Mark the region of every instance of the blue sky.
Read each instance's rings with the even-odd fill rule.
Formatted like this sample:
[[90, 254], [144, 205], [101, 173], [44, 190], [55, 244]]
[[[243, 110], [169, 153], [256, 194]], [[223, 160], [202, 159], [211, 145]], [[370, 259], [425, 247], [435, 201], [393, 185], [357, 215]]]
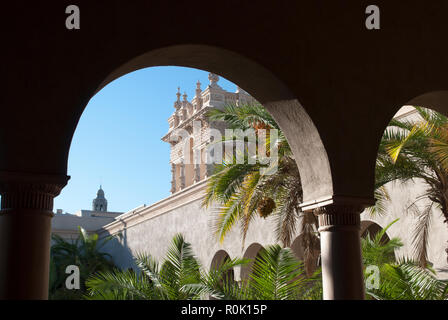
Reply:
[[[83, 114], [74, 135], [69, 156], [68, 173], [71, 177], [68, 184], [54, 201], [54, 208], [73, 213], [81, 209], [90, 210], [100, 184], [102, 184], [108, 203], [108, 211], [125, 212], [142, 204], [150, 204], [169, 196], [171, 176], [169, 161], [169, 145], [160, 139], [168, 130], [168, 117], [174, 112], [173, 103], [176, 99], [177, 86], [180, 86], [182, 95], [185, 90], [190, 101], [195, 95], [196, 81], [200, 81], [204, 90], [208, 84], [208, 72], [195, 69], [178, 67], [154, 67], [140, 70], [126, 75], [112, 82], [92, 97]], [[219, 83], [225, 90], [234, 92], [237, 86], [221, 77]]]

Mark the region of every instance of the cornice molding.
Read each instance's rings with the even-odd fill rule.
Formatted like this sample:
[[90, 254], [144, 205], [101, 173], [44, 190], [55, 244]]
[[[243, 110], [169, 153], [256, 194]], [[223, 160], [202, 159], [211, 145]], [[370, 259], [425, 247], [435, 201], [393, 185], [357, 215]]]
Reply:
[[175, 193], [170, 196], [151, 205], [143, 208], [140, 210], [134, 210], [117, 217], [116, 220], [104, 226], [98, 232], [101, 237], [106, 235], [104, 233], [113, 235], [125, 228], [129, 228], [141, 223], [172, 211], [189, 203], [202, 199], [205, 195], [206, 186], [207, 180], [205, 179]]

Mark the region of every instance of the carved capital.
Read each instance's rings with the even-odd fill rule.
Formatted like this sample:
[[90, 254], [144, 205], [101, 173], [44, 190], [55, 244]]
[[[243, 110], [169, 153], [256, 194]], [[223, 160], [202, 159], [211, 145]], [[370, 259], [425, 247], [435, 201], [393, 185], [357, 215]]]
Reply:
[[70, 177], [65, 175], [50, 175], [32, 174], [12, 172], [0, 172], [0, 181], [1, 207], [2, 210], [14, 209], [30, 209], [48, 211], [53, 211], [53, 200], [67, 183]]
[[364, 206], [360, 205], [352, 205], [334, 204], [325, 206], [314, 209], [314, 213], [318, 216], [319, 224], [319, 231], [331, 231], [337, 229], [355, 229], [359, 230], [360, 226], [360, 215], [364, 208]]

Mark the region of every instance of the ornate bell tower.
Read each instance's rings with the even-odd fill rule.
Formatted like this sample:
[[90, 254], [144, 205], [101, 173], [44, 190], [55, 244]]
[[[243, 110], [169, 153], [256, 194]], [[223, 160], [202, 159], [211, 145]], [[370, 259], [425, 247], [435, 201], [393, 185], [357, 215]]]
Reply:
[[92, 205], [92, 211], [107, 212], [107, 201], [105, 197], [104, 190], [103, 192], [101, 185], [99, 189], [97, 192], [97, 197], [93, 200]]
[[[202, 90], [199, 80], [196, 84], [195, 96], [191, 101], [188, 101], [186, 92], [182, 96], [183, 100], [181, 100], [180, 88], [178, 88], [177, 99], [174, 103], [174, 113], [168, 119], [169, 127], [169, 131], [161, 140], [170, 143], [171, 147], [170, 161], [172, 174], [171, 189], [171, 193], [177, 192], [207, 178], [213, 171], [213, 164], [206, 164], [207, 154], [207, 148], [211, 143], [210, 129], [217, 129], [223, 134], [225, 128], [223, 122], [213, 122], [209, 121], [206, 115], [209, 110], [215, 108], [222, 108], [228, 104], [240, 104], [255, 100], [248, 93], [238, 87], [235, 93], [224, 90], [219, 84], [219, 76], [210, 72], [208, 76], [209, 82], [208, 87]], [[184, 146], [187, 140], [187, 148]], [[182, 137], [179, 137], [181, 132]]]

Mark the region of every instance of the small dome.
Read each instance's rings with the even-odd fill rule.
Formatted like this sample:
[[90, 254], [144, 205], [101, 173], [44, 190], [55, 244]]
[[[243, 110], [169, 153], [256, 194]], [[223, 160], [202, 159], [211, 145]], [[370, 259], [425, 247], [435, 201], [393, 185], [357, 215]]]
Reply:
[[97, 193], [97, 198], [103, 198], [105, 197], [104, 190], [103, 192], [101, 185], [100, 188]]
[[105, 198], [104, 190], [103, 192], [101, 185], [100, 188], [97, 192], [97, 197], [93, 200], [92, 205], [92, 210], [95, 211], [100, 211], [107, 212], [107, 201]]

